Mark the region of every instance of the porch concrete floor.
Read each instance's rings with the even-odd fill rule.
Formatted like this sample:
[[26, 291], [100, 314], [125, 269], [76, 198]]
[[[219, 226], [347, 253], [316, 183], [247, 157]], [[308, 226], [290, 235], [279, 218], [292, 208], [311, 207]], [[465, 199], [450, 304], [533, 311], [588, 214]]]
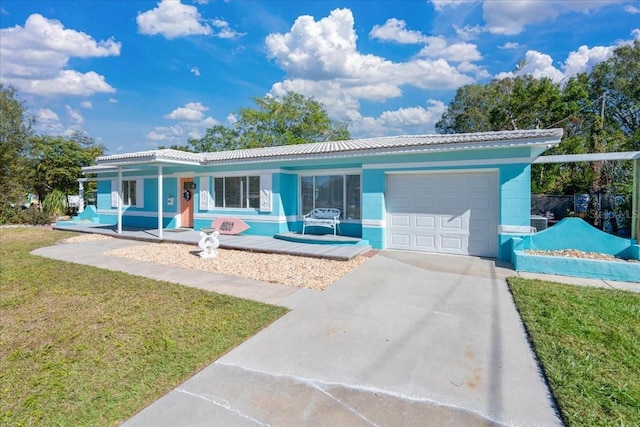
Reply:
[[[250, 251], [314, 257], [341, 260], [348, 260], [372, 250], [370, 245], [340, 244], [317, 244], [288, 241], [271, 237], [246, 235], [219, 235], [220, 248], [243, 250]], [[159, 238], [158, 229], [123, 227], [122, 232], [118, 233], [115, 225], [95, 224], [89, 223], [85, 224], [74, 224], [54, 225], [55, 229], [66, 231], [101, 234], [118, 238], [155, 242], [180, 243], [197, 245], [200, 239], [199, 231], [191, 229], [164, 229], [162, 239]]]

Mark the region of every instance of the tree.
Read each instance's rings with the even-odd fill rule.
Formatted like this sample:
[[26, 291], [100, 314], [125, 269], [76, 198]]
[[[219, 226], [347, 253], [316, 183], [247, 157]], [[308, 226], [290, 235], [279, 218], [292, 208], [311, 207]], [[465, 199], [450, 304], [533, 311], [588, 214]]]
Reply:
[[589, 75], [591, 93], [593, 97], [601, 97], [602, 105], [598, 105], [602, 110], [605, 121], [604, 125], [613, 124], [625, 135], [624, 148], [630, 150], [640, 150], [640, 40], [635, 40], [633, 44], [621, 46], [615, 49], [612, 57], [605, 61], [597, 64]]
[[17, 204], [20, 200], [29, 190], [29, 182], [28, 178], [30, 170], [26, 160], [26, 156], [32, 144], [34, 118], [26, 113], [23, 101], [19, 99], [15, 88], [11, 86], [6, 87], [0, 82], [0, 217], [8, 204]]
[[350, 139], [346, 124], [330, 119], [322, 104], [312, 98], [290, 92], [279, 98], [268, 96], [261, 98], [254, 98], [257, 108], [242, 108], [236, 114], [237, 120], [230, 128], [219, 124], [207, 130], [205, 136], [200, 139], [190, 139], [187, 147], [173, 147], [197, 152], [229, 150], [299, 144], [314, 142]]
[[527, 75], [513, 78], [497, 79], [486, 85], [475, 84], [461, 87], [440, 120], [435, 125], [437, 131], [441, 133], [459, 133], [542, 128], [556, 120], [560, 120], [566, 112], [562, 102], [562, 93], [559, 86], [547, 78], [539, 79]]
[[[555, 84], [546, 78], [536, 79], [529, 75], [493, 81], [485, 85], [470, 85], [461, 87], [440, 120], [436, 124], [436, 129], [443, 133], [452, 133], [562, 127], [565, 133], [560, 145], [549, 150], [546, 154], [578, 154], [636, 150], [640, 148], [640, 41], [635, 41], [633, 45], [623, 46], [615, 50], [612, 58], [596, 65], [591, 73], [583, 73], [565, 80], [563, 85]], [[621, 181], [626, 189], [630, 174], [630, 165], [622, 162], [593, 162], [587, 163], [533, 165], [532, 170], [532, 185], [534, 193], [553, 193], [568, 194], [580, 192], [618, 191]]]
[[34, 172], [33, 187], [42, 201], [53, 190], [58, 190], [67, 195], [77, 193], [78, 189], [77, 179], [82, 176], [81, 168], [93, 164], [96, 158], [104, 153], [104, 147], [95, 143], [94, 139], [80, 132], [75, 132], [70, 137], [54, 136], [39, 136], [34, 139], [33, 147], [30, 153], [30, 160]]

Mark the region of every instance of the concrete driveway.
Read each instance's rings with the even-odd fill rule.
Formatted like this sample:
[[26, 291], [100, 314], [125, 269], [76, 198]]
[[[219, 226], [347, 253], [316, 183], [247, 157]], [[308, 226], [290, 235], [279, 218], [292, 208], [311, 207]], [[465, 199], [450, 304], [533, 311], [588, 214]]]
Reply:
[[126, 422], [125, 426], [245, 426], [266, 425], [289, 426], [447, 426], [511, 425], [516, 426], [553, 426], [561, 424], [531, 349], [505, 280], [514, 271], [496, 265], [495, 261], [476, 258], [385, 251], [323, 291], [299, 290], [281, 300], [293, 310]]

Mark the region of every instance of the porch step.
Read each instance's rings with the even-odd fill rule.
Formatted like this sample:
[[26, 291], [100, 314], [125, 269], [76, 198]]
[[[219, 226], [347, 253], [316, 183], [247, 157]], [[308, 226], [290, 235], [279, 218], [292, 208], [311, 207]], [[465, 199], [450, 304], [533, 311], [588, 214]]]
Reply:
[[302, 234], [294, 232], [285, 232], [274, 235], [274, 238], [287, 241], [299, 243], [316, 244], [347, 245], [359, 245], [368, 246], [369, 242], [360, 238], [354, 237], [329, 234], [320, 235], [310, 234]]

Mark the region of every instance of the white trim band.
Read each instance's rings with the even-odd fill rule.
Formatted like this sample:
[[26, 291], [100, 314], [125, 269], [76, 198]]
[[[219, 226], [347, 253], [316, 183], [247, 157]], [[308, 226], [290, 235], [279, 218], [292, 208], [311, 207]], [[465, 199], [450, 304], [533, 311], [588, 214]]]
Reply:
[[503, 225], [498, 226], [498, 234], [532, 234], [534, 229], [530, 226]]

